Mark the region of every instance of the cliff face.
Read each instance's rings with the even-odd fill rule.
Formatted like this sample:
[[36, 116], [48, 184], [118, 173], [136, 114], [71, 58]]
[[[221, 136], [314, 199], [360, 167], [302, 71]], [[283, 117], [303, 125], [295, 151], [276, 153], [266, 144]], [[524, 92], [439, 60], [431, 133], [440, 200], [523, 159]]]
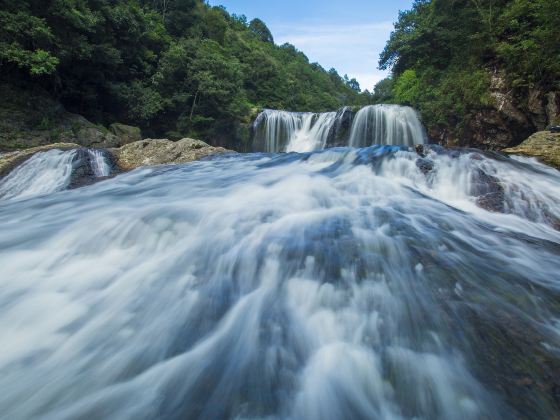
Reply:
[[558, 124], [560, 120], [560, 92], [543, 90], [538, 88], [514, 89], [508, 86], [504, 74], [496, 70], [491, 76], [490, 95], [492, 99], [492, 105], [472, 112], [466, 119], [463, 126], [456, 130], [438, 127], [428, 127], [428, 132], [434, 141], [445, 146], [455, 146], [479, 148], [485, 150], [500, 150], [505, 148], [517, 146], [533, 133], [544, 130], [551, 125]]

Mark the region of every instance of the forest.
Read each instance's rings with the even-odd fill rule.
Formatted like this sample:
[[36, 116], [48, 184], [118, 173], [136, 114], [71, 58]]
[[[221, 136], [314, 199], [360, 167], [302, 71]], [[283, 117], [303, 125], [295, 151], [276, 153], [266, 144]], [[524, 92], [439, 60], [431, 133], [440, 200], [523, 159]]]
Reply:
[[230, 15], [223, 7], [211, 7], [199, 0], [0, 0], [0, 81], [23, 89], [44, 91], [63, 104], [69, 111], [80, 114], [94, 122], [106, 125], [116, 121], [140, 126], [145, 135], [178, 138], [189, 136], [223, 144], [226, 137], [242, 138], [242, 131], [261, 108], [323, 111], [336, 109], [344, 105], [362, 105], [370, 103], [372, 99], [368, 91], [362, 93], [356, 80], [338, 74], [335, 68], [327, 71], [316, 63], [310, 63], [306, 56], [290, 44], [276, 46], [267, 25], [258, 18], [249, 22], [245, 16]]
[[469, 115], [492, 104], [492, 77], [498, 76], [523, 109], [527, 107], [531, 92], [551, 92], [560, 90], [560, 0], [416, 0], [411, 10], [401, 12], [390, 39], [380, 57], [380, 69], [392, 69], [392, 77], [382, 81], [375, 88], [376, 98], [381, 101], [410, 105], [418, 109], [427, 125], [459, 132]]

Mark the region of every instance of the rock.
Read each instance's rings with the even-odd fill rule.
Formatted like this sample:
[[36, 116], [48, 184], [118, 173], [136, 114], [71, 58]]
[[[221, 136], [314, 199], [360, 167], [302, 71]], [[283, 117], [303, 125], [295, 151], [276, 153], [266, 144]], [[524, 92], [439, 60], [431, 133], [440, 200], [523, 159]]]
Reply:
[[546, 128], [548, 119], [547, 116], [547, 111], [545, 105], [545, 96], [540, 90], [534, 89], [529, 89], [528, 96], [528, 101], [527, 108], [531, 121], [535, 127], [539, 130], [543, 130]]
[[142, 136], [140, 128], [123, 124], [115, 123], [110, 125], [109, 129], [111, 133], [120, 139], [121, 146], [123, 145], [142, 140]]
[[474, 177], [471, 193], [477, 197], [476, 204], [480, 207], [488, 211], [495, 212], [503, 212], [505, 208], [505, 198], [504, 189], [497, 178], [494, 177], [479, 169], [477, 174]]
[[546, 112], [548, 120], [548, 125], [559, 124], [560, 122], [560, 94], [557, 92], [549, 92], [546, 96]]
[[518, 144], [532, 132], [530, 125], [527, 120], [519, 120], [520, 115], [511, 109], [509, 109], [508, 113], [504, 113], [504, 108], [500, 111], [492, 109], [486, 109], [475, 113], [467, 120], [461, 137], [459, 141], [459, 145], [465, 147], [472, 147], [487, 150], [498, 150]]
[[22, 90], [7, 84], [0, 84], [0, 95], [3, 99], [0, 103], [0, 151], [11, 151], [25, 149], [57, 143], [75, 143], [85, 147], [101, 148], [106, 147], [118, 147], [130, 141], [140, 140], [135, 133], [136, 128], [132, 127], [122, 139], [103, 127], [92, 123], [83, 117], [66, 111], [62, 105], [51, 97], [47, 92]]
[[518, 146], [501, 150], [504, 152], [510, 154], [521, 154], [537, 158], [547, 164], [560, 169], [560, 133], [555, 133], [547, 131], [542, 131], [534, 134]]
[[96, 126], [91, 126], [80, 129], [77, 133], [75, 139], [77, 143], [85, 147], [98, 148], [105, 148], [118, 147], [123, 144], [119, 138], [103, 128]]
[[230, 152], [229, 150], [219, 147], [213, 147], [204, 142], [197, 140], [186, 138], [176, 142], [165, 139], [147, 139], [128, 144], [118, 149], [111, 149], [110, 151], [113, 155], [119, 168], [123, 170], [131, 170], [143, 166], [149, 166], [167, 164], [179, 164], [194, 161], [210, 155]]
[[0, 177], [7, 175], [10, 171], [37, 153], [54, 149], [68, 150], [71, 149], [80, 148], [80, 145], [73, 143], [55, 143], [49, 145], [41, 146], [0, 155]]
[[352, 124], [356, 113], [357, 112], [350, 107], [345, 107], [337, 111], [336, 119], [327, 136], [327, 147], [347, 147], [350, 136]]
[[422, 158], [416, 160], [416, 165], [423, 174], [426, 175], [434, 169], [434, 162], [428, 159]]

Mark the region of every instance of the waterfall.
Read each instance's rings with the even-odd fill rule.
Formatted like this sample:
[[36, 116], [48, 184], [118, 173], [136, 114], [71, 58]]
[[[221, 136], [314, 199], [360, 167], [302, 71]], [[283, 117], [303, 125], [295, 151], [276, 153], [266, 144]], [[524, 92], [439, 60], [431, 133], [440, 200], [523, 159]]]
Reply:
[[345, 119], [352, 120], [351, 109], [344, 108], [337, 112], [319, 113], [298, 113], [266, 109], [259, 115], [253, 125], [253, 145], [254, 151], [276, 152], [311, 152], [333, 146], [332, 137], [342, 137], [333, 142], [338, 146], [363, 147], [374, 145], [410, 145], [427, 143], [427, 136], [416, 111], [412, 108], [395, 105], [374, 105], [362, 108], [354, 117], [348, 132], [343, 132], [342, 123]]
[[255, 150], [270, 152], [308, 152], [322, 149], [326, 146], [328, 135], [336, 119], [337, 113], [335, 112], [315, 114], [317, 113], [296, 113], [284, 111], [271, 110], [267, 109], [260, 114], [254, 122], [253, 129], [255, 133], [254, 138], [254, 146]]
[[111, 166], [109, 163], [105, 154], [102, 150], [96, 149], [87, 149], [90, 156], [90, 163], [96, 177], [100, 178], [109, 176], [111, 172]]
[[15, 199], [21, 199], [29, 197], [48, 194], [65, 189], [70, 183], [73, 167], [73, 161], [76, 155], [76, 150], [65, 151], [55, 150], [37, 153], [13, 171], [0, 181], [0, 199], [4, 200]]
[[96, 181], [96, 178], [104, 178], [111, 175], [112, 169], [105, 152], [97, 149], [80, 149], [63, 151], [56, 149], [37, 153], [13, 170], [4, 178], [0, 180], [0, 200], [16, 200], [46, 195], [69, 188], [86, 185]]
[[349, 144], [352, 147], [365, 147], [373, 145], [404, 145], [425, 144], [427, 140], [426, 134], [416, 111], [412, 108], [395, 105], [372, 105], [361, 109], [356, 115], [354, 119], [350, 135]]
[[[426, 146], [417, 152], [407, 147], [381, 146], [358, 149], [338, 148], [304, 154], [230, 154], [192, 164], [138, 169], [83, 188], [25, 200], [0, 201], [0, 343], [0, 412], [5, 419], [303, 419], [310, 420], [371, 419], [449, 419], [554, 418], [560, 410], [560, 374], [560, 172], [528, 159]], [[70, 172], [71, 152], [52, 151], [30, 160], [25, 169], [56, 159], [58, 174]]]

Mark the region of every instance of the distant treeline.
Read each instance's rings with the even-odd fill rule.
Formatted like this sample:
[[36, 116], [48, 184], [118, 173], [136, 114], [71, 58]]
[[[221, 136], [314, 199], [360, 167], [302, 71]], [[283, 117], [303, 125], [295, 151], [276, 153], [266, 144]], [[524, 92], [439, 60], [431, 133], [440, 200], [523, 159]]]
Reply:
[[0, 69], [2, 81], [28, 89], [42, 89], [63, 103], [67, 109], [103, 124], [119, 121], [141, 126], [146, 134], [173, 137], [194, 136], [218, 143], [229, 137], [245, 137], [239, 133], [259, 108], [266, 107], [298, 111], [309, 110], [317, 111], [332, 110], [344, 105], [368, 104], [373, 100], [370, 92], [361, 93], [358, 82], [341, 76], [333, 69], [326, 71], [289, 44], [275, 46], [271, 32], [258, 18], [250, 22], [243, 16], [230, 15], [223, 8], [211, 7], [199, 0], [0, 0]]

